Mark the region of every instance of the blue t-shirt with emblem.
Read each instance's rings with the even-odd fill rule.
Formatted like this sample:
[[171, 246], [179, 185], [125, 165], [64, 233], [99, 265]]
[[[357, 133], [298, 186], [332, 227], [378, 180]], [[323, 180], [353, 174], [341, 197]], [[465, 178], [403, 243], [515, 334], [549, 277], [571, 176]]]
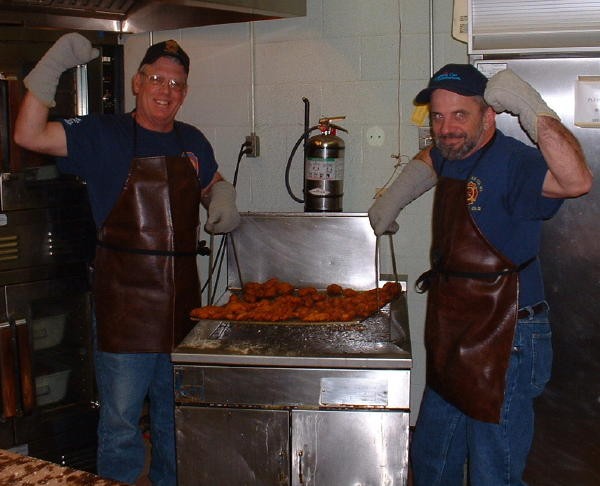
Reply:
[[151, 131], [135, 125], [131, 114], [106, 115], [92, 114], [81, 117], [61, 120], [66, 132], [68, 157], [57, 159], [57, 166], [63, 172], [78, 176], [86, 182], [91, 207], [96, 226], [100, 227], [121, 194], [133, 157], [176, 156], [187, 155], [197, 170], [200, 190], [210, 183], [218, 168], [211, 144], [199, 130], [191, 125], [176, 120], [174, 130], [166, 133]]
[[[561, 206], [563, 199], [546, 198], [542, 194], [542, 187], [548, 168], [540, 151], [496, 130], [495, 137], [483, 154], [481, 150], [462, 160], [444, 160], [436, 147], [430, 153], [438, 176], [467, 181], [467, 190], [466, 201], [476, 224], [489, 242], [504, 255], [517, 265], [525, 262], [539, 253], [542, 221], [552, 217]], [[523, 307], [544, 300], [544, 290], [539, 260], [537, 259], [519, 273], [519, 306]]]

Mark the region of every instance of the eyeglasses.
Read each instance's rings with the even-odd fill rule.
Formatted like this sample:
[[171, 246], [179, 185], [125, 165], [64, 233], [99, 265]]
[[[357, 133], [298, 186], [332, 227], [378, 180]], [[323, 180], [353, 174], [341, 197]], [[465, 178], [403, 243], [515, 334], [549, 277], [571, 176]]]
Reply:
[[174, 91], [178, 92], [182, 92], [186, 88], [187, 84], [184, 82], [173, 79], [167, 79], [161, 75], [157, 74], [148, 75], [148, 74], [140, 70], [140, 74], [144, 75], [147, 79], [150, 85], [157, 87], [163, 87], [167, 86]]

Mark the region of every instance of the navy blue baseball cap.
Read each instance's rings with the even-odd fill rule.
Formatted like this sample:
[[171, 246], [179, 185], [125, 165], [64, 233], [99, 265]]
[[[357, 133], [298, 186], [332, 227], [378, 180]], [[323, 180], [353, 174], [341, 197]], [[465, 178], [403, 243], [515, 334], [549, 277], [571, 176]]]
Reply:
[[436, 72], [429, 82], [428, 87], [419, 92], [415, 99], [415, 103], [419, 105], [429, 103], [432, 92], [437, 89], [443, 89], [457, 93], [466, 96], [483, 96], [487, 83], [487, 78], [473, 66], [469, 64], [448, 64]]

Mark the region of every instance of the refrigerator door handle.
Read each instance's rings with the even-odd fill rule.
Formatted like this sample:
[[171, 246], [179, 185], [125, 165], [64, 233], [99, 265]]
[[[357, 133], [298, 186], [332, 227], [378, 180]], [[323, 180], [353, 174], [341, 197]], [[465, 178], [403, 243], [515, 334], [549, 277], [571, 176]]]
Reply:
[[35, 382], [33, 376], [32, 353], [32, 347], [29, 334], [29, 327], [26, 319], [17, 319], [15, 323], [19, 361], [22, 408], [24, 413], [30, 413], [36, 407], [36, 399]]
[[17, 415], [17, 392], [15, 384], [16, 376], [13, 342], [12, 327], [9, 321], [0, 322], [0, 379], [2, 402], [2, 419], [12, 418]]

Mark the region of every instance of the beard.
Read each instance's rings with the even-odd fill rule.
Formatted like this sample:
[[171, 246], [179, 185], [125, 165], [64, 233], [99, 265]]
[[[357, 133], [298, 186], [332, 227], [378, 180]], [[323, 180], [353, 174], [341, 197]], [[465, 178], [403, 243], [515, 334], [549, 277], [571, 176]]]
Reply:
[[[480, 126], [479, 130], [472, 136], [465, 132], [454, 132], [441, 135], [433, 134], [433, 138], [435, 145], [446, 160], [461, 160], [471, 153], [481, 139], [482, 135], [487, 130], [487, 125], [484, 121]], [[455, 144], [462, 140], [462, 144], [458, 145]]]
[[[476, 145], [476, 141], [468, 138], [466, 134], [462, 133], [451, 133], [440, 136], [433, 136], [435, 144], [444, 159], [449, 160], [459, 160], [464, 158]], [[457, 146], [452, 143], [458, 140], [463, 140], [462, 144]]]

